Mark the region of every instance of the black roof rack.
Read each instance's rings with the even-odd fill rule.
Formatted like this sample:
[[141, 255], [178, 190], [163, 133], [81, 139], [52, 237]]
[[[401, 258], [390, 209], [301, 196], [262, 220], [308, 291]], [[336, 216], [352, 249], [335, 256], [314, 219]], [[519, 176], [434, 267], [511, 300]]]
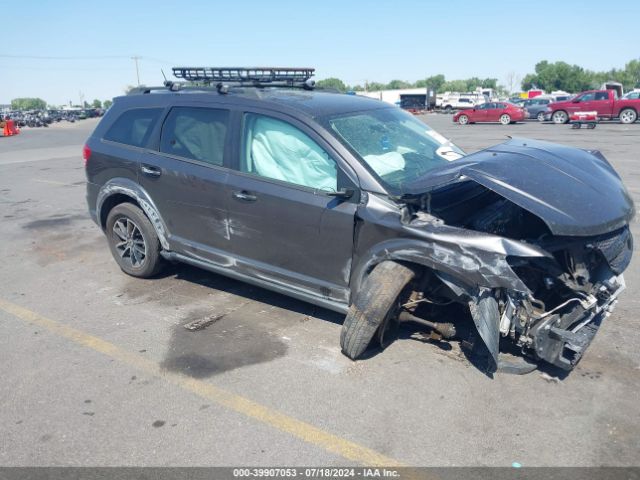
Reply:
[[223, 94], [228, 93], [230, 87], [278, 87], [301, 88], [312, 91], [316, 83], [312, 78], [316, 69], [310, 68], [255, 67], [246, 68], [242, 67], [173, 67], [173, 73], [177, 78], [202, 85], [191, 85], [187, 83], [170, 81], [165, 79], [163, 86], [142, 86], [130, 89], [127, 95], [141, 94], [147, 94], [153, 91], [164, 90], [175, 92], [182, 90], [201, 90], [214, 89]]
[[256, 67], [173, 67], [173, 73], [175, 77], [192, 82], [201, 82], [208, 85], [214, 83], [219, 85], [266, 86], [278, 86], [299, 87], [311, 89], [315, 82], [310, 79], [314, 75], [315, 69], [311, 68]]

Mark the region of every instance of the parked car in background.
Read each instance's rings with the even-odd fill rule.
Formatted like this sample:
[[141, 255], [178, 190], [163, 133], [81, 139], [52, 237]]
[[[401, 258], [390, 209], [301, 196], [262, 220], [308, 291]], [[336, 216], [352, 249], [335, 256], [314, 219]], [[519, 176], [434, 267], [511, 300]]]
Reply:
[[455, 110], [470, 108], [482, 104], [486, 102], [486, 98], [484, 95], [476, 93], [464, 93], [446, 92], [443, 96], [440, 106], [443, 111], [447, 113], [451, 113]]
[[558, 102], [571, 100], [572, 99], [574, 95], [568, 94], [564, 95], [553, 95], [552, 93], [553, 101], [554, 101]]
[[520, 106], [526, 109], [528, 113], [528, 118], [532, 119], [536, 119], [539, 121], [544, 121], [546, 116], [546, 112], [548, 105], [554, 101], [554, 98], [544, 97], [534, 97], [536, 98], [525, 100]]
[[561, 102], [554, 102], [549, 105], [546, 113], [546, 117], [552, 119], [554, 123], [563, 124], [568, 122], [571, 114], [575, 112], [582, 112], [593, 111], [597, 112], [599, 118], [606, 119], [612, 119], [619, 118], [621, 123], [630, 124], [635, 122], [638, 118], [638, 114], [640, 111], [640, 99], [624, 98], [617, 98], [615, 90], [591, 90], [579, 94], [567, 101]]
[[498, 122], [505, 125], [524, 120], [527, 116], [526, 110], [523, 108], [508, 102], [489, 102], [470, 109], [464, 110], [454, 114], [453, 121], [463, 125], [479, 122]]
[[621, 100], [636, 100], [640, 99], [640, 90], [635, 90], [630, 92], [629, 92], [622, 97]]

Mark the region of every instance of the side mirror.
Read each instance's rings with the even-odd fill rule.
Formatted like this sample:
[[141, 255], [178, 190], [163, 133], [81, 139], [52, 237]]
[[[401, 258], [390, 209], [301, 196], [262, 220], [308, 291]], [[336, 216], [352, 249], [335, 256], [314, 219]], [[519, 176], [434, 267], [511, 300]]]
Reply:
[[574, 99], [573, 98], [572, 103], [580, 103], [580, 99]]
[[326, 195], [330, 197], [334, 197], [344, 199], [348, 199], [352, 197], [355, 193], [355, 191], [356, 190], [343, 188], [335, 192], [326, 192]]

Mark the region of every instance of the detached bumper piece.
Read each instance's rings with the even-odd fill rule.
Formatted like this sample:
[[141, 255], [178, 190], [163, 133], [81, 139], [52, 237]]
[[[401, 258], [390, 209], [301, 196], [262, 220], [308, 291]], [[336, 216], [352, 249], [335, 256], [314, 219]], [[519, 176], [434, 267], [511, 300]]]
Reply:
[[617, 297], [625, 288], [624, 276], [620, 275], [610, 279], [599, 290], [596, 298], [591, 295], [589, 299], [581, 300], [575, 299], [575, 306], [568, 313], [551, 315], [539, 321], [532, 329], [531, 334], [535, 356], [565, 370], [572, 370], [581, 358], [590, 344], [604, 319], [610, 315], [617, 302]]

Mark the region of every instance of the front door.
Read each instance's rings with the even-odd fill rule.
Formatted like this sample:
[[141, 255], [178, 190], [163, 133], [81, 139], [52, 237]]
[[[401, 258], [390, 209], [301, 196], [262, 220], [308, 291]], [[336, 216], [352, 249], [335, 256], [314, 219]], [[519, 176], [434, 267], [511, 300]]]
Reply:
[[[328, 153], [329, 149], [315, 133], [303, 125], [287, 117], [278, 118], [255, 113], [245, 113], [242, 120], [242, 139], [236, 171], [230, 173], [228, 180], [230, 195], [228, 210], [232, 248], [236, 258], [238, 271], [296, 290], [301, 293], [343, 303], [348, 301], [350, 272], [353, 245], [354, 219], [359, 194], [354, 181], [344, 173], [346, 165], [341, 165]], [[344, 188], [355, 190], [351, 199], [327, 195]]]
[[595, 97], [595, 92], [589, 92], [575, 98], [567, 109], [569, 113], [578, 112], [584, 112], [593, 111], [593, 104]]
[[230, 238], [227, 222], [226, 204], [229, 200], [226, 188], [228, 169], [224, 166], [227, 138], [229, 110], [183, 106], [176, 106], [170, 110], [162, 126], [158, 151], [146, 150], [141, 158], [139, 179], [141, 184], [152, 198], [166, 225], [171, 249], [195, 257], [224, 264], [228, 263], [228, 252], [230, 248]]
[[484, 122], [486, 121], [487, 113], [487, 107], [492, 104], [486, 103], [479, 105], [475, 107], [474, 111], [472, 114], [472, 121], [475, 122]]

